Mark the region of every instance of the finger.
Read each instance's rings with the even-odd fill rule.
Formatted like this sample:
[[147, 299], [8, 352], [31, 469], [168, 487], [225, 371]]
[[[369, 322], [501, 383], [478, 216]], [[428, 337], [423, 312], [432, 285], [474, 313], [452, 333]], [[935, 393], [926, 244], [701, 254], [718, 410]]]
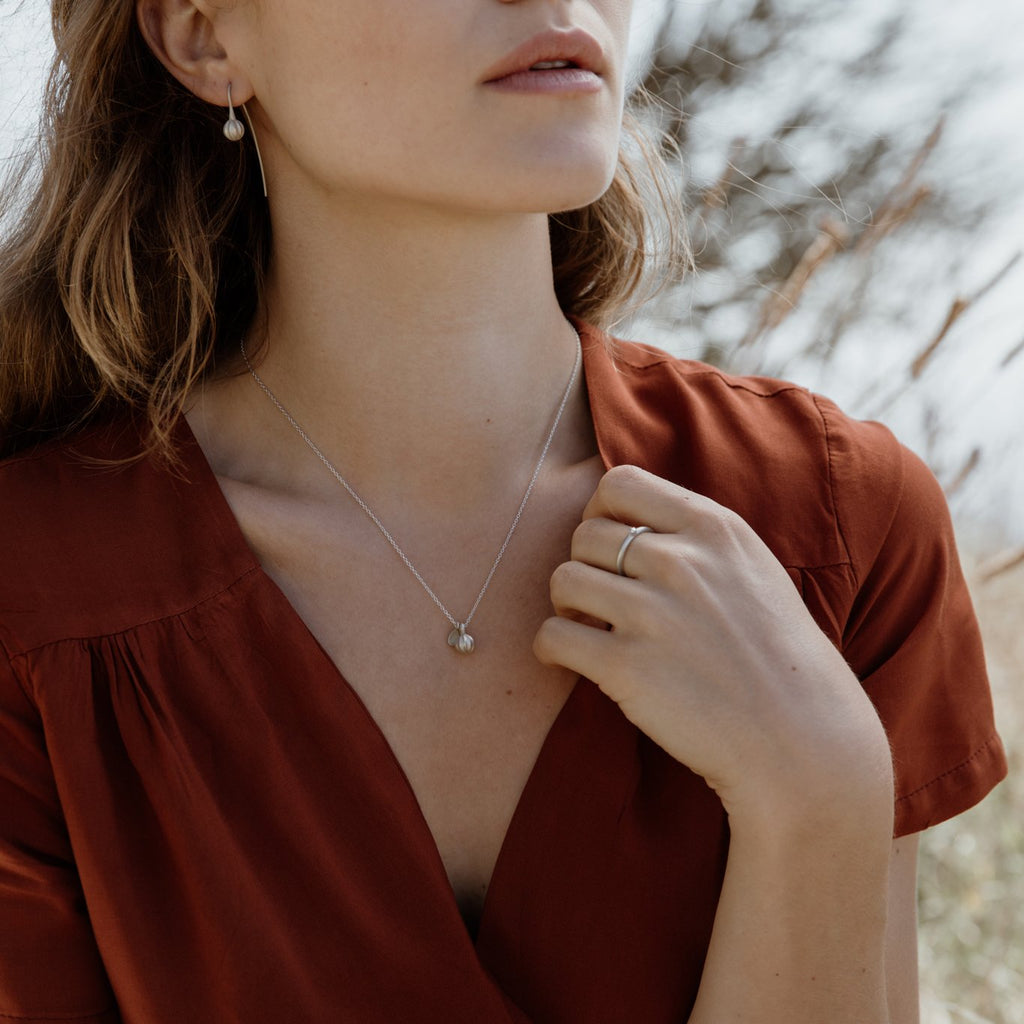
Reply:
[[624, 574], [635, 579], [645, 579], [649, 577], [649, 563], [659, 543], [655, 534], [639, 534], [630, 539], [630, 528], [618, 521], [602, 517], [584, 520], [574, 531], [571, 548], [572, 560], [618, 575], [619, 554], [624, 544], [629, 542], [621, 563]]
[[636, 606], [638, 594], [636, 581], [610, 574], [602, 569], [576, 560], [560, 564], [552, 574], [550, 585], [551, 601], [557, 615], [570, 617], [575, 613], [581, 613], [594, 619], [620, 628], [627, 624], [631, 612]]
[[607, 670], [614, 647], [615, 635], [605, 630], [599, 629], [560, 617], [551, 617], [542, 623], [535, 637], [533, 645], [534, 654], [541, 663], [548, 665], [560, 665], [593, 681], [599, 679]]
[[583, 519], [606, 518], [633, 525], [647, 525], [660, 534], [683, 532], [699, 517], [720, 508], [712, 501], [696, 493], [634, 466], [615, 466], [605, 474], [583, 512]]

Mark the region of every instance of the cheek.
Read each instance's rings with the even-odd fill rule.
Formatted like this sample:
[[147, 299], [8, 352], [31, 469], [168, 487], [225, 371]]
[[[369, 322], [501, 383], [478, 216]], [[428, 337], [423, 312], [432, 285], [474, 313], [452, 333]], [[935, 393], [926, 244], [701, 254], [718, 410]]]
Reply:
[[369, 156], [378, 151], [394, 153], [408, 149], [418, 133], [428, 140], [427, 124], [443, 129], [445, 120], [457, 116], [443, 103], [443, 97], [455, 95], [454, 83], [443, 79], [452, 69], [441, 61], [436, 43], [422, 32], [417, 34], [408, 27], [390, 24], [398, 19], [346, 17], [345, 9], [315, 24], [264, 25], [264, 35], [271, 42], [264, 49], [253, 75], [268, 124], [268, 132], [300, 164], [325, 170], [333, 166], [341, 170], [358, 154]]
[[602, 17], [609, 28], [620, 49], [620, 55], [626, 51], [634, 6], [632, 0], [607, 0], [599, 5]]

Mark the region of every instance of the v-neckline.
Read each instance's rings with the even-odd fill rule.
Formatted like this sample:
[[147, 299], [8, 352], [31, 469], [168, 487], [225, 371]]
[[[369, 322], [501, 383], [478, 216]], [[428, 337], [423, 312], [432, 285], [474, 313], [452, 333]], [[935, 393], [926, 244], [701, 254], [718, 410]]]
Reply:
[[432, 860], [431, 871], [448, 896], [446, 901], [469, 942], [477, 951], [486, 938], [496, 883], [499, 890], [519, 832], [526, 827], [530, 806], [543, 784], [544, 764], [554, 756], [552, 752], [573, 705], [580, 700], [580, 693], [589, 682], [579, 675], [548, 728], [508, 822], [491, 872], [474, 935], [462, 914], [436, 839], [409, 778], [389, 740], [356, 688], [352, 685], [281, 588], [265, 569], [249, 543], [210, 463], [185, 416], [181, 415], [176, 424], [186, 456], [195, 472], [189, 476], [210, 494], [212, 509], [221, 521], [223, 533], [251, 561], [249, 575], [254, 576], [282, 610], [282, 614], [293, 623], [295, 634], [303, 638], [323, 666], [324, 677], [343, 690], [374, 737], [388, 763], [393, 766], [397, 790], [408, 805]]

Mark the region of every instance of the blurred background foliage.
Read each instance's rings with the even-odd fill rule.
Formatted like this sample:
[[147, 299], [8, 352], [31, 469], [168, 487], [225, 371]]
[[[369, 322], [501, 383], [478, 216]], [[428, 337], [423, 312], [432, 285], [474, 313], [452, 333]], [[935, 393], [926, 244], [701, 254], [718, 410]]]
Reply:
[[1011, 757], [1011, 779], [973, 811], [924, 834], [920, 881], [922, 1017], [925, 1024], [1024, 1023], [1024, 785], [1019, 780], [1024, 709], [1024, 423], [1020, 399], [1024, 386], [1024, 151], [1016, 129], [1024, 120], [1024, 68], [1015, 51], [1024, 34], [1024, 4], [1007, 5], [875, 0], [721, 0], [705, 3], [641, 0], [635, 79], [655, 100], [645, 115], [678, 145], [678, 171], [686, 196], [696, 271], [673, 281], [615, 331], [733, 371], [785, 377], [829, 394], [855, 416], [883, 419], [932, 465], [951, 501], [986, 640], [999, 723]]
[[629, 323], [629, 330], [671, 350], [734, 370], [786, 377], [830, 394], [854, 415], [885, 420], [933, 466], [963, 522], [971, 522], [992, 556], [1000, 544], [1024, 543], [1024, 419], [1017, 399], [1024, 382], [1024, 154], [1015, 126], [1024, 118], [1024, 71], [1013, 46], [996, 45], [1016, 25], [1024, 39], [1024, 3], [1003, 5], [1017, 20], [985, 21], [998, 11], [938, 0], [721, 0], [704, 3], [640, 0], [636, 80], [660, 101], [647, 115], [679, 143], [697, 271], [666, 289]]

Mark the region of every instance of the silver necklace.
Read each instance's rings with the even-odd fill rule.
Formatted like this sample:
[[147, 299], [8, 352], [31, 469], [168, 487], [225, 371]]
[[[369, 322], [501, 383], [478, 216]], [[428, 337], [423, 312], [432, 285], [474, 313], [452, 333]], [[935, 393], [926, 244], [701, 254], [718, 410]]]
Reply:
[[582, 345], [577, 331], [577, 349], [573, 368], [539, 458], [525, 492], [505, 537], [471, 609], [463, 621], [457, 620], [439, 598], [379, 518], [328, 459], [257, 373], [246, 354], [244, 337], [240, 343], [241, 353], [249, 372], [256, 383], [323, 464], [374, 524], [452, 626], [447, 638], [447, 644], [460, 654], [471, 654], [475, 648], [475, 639], [467, 630], [507, 549], [540, 473], [578, 374], [582, 358]]

